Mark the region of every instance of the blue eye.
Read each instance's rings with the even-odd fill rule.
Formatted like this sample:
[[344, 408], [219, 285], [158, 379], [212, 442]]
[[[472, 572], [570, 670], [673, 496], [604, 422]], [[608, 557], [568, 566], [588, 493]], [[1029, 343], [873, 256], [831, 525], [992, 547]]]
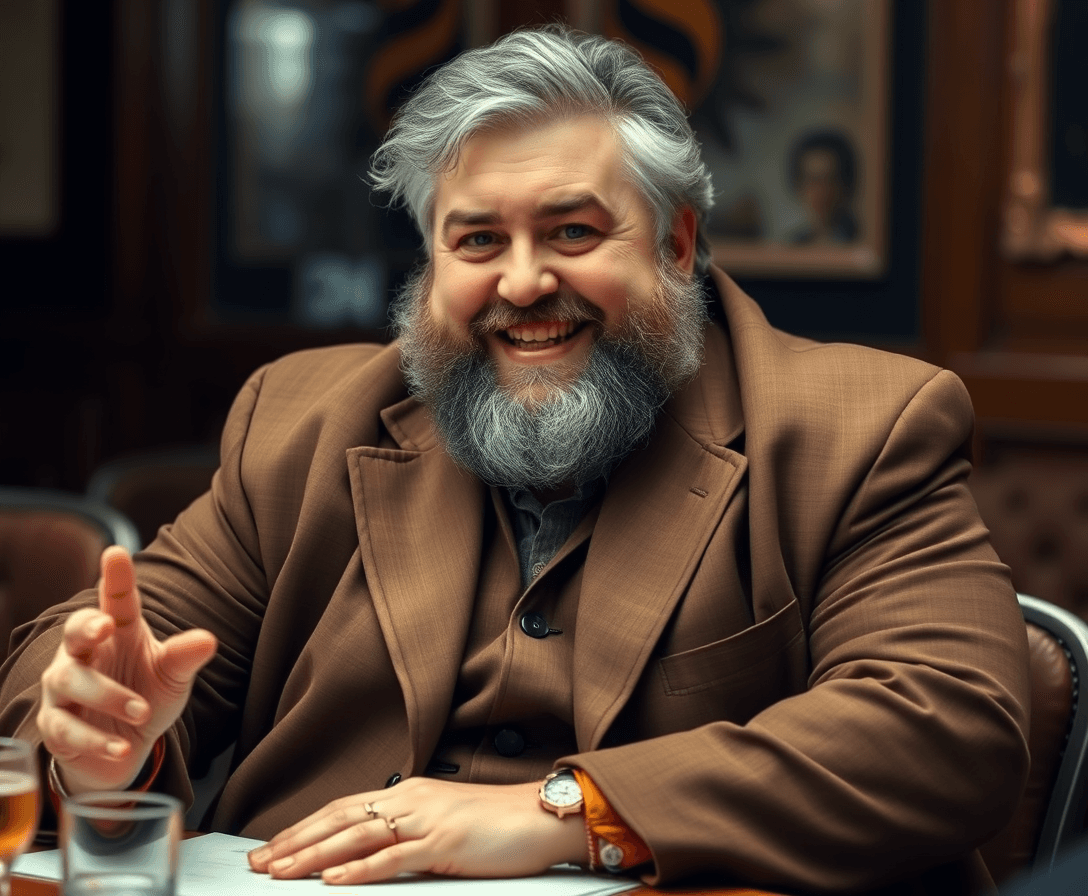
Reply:
[[465, 242], [469, 245], [475, 247], [483, 247], [491, 245], [494, 239], [492, 234], [485, 232], [478, 232], [468, 236]]
[[566, 239], [571, 240], [581, 239], [589, 235], [590, 229], [587, 225], [581, 224], [567, 224], [562, 229], [562, 234]]

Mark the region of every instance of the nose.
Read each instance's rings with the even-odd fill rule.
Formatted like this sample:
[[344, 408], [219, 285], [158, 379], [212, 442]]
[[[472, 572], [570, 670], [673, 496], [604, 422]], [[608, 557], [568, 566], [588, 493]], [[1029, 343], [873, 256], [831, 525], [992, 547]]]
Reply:
[[558, 277], [532, 247], [515, 247], [506, 256], [506, 263], [500, 274], [497, 289], [499, 297], [517, 306], [529, 306], [545, 295], [552, 294], [558, 290]]

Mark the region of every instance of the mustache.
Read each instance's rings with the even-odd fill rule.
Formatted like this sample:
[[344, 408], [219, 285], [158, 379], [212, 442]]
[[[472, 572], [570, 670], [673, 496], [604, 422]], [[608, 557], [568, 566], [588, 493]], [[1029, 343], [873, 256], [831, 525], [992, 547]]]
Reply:
[[589, 322], [603, 326], [604, 314], [600, 309], [578, 294], [566, 289], [543, 297], [529, 306], [523, 307], [501, 300], [482, 309], [469, 323], [469, 331], [474, 336], [479, 337], [510, 328], [544, 322], [569, 321], [578, 324]]

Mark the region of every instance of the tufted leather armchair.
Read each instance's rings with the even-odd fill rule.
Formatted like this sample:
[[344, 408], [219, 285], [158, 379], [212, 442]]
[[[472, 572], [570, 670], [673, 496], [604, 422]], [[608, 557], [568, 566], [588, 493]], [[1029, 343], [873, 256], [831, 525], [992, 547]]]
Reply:
[[1010, 567], [1014, 585], [1018, 591], [1045, 599], [1088, 620], [1088, 451], [1031, 450], [1026, 448], [979, 468], [972, 474], [971, 487], [999, 557]]

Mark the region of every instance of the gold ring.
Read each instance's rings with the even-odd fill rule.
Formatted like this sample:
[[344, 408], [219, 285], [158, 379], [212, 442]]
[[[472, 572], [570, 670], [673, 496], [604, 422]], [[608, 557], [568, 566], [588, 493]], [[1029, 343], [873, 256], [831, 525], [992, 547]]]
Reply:
[[378, 817], [377, 812], [372, 802], [364, 802], [364, 809], [372, 820]]
[[395, 818], [390, 818], [385, 820], [387, 824], [389, 831], [393, 834], [395, 843], [399, 843], [399, 838], [397, 834], [397, 823]]

